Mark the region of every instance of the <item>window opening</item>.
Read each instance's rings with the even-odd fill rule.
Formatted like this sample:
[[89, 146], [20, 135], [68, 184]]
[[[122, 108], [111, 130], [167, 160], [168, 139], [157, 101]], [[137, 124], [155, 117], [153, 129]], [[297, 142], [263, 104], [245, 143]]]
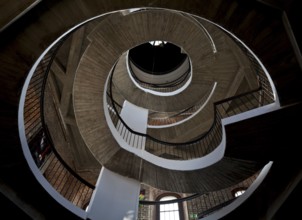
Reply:
[[[160, 215], [160, 220], [180, 220], [179, 210], [179, 206], [178, 203], [172, 203], [168, 204], [164, 204], [160, 205], [159, 213]], [[177, 199], [176, 197], [172, 196], [166, 196], [162, 198], [161, 197], [160, 201], [167, 201]]]
[[232, 190], [232, 192], [233, 196], [237, 198], [238, 197], [242, 195], [246, 190], [246, 188], [244, 187], [238, 187], [240, 188], [236, 188]]
[[235, 197], [238, 197], [242, 195], [245, 191], [246, 190], [239, 190], [235, 192]]

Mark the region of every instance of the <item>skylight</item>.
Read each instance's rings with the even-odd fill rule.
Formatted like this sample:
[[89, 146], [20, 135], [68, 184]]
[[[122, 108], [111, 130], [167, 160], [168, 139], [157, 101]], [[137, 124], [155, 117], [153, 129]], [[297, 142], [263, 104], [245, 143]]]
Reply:
[[168, 42], [166, 41], [160, 41], [156, 40], [158, 41], [149, 41], [150, 44], [154, 46], [161, 46], [159, 45], [165, 44]]

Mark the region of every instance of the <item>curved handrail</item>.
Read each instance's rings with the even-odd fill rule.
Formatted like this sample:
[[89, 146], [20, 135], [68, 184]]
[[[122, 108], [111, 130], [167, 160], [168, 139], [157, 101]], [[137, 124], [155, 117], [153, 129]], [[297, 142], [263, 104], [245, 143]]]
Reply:
[[[115, 106], [116, 101], [114, 99], [112, 95], [112, 77], [115, 69], [115, 65], [112, 70], [109, 82], [110, 84], [108, 93], [111, 100], [112, 106], [111, 106], [114, 110], [117, 116], [124, 126], [132, 133], [136, 135], [142, 136], [147, 138], [155, 142], [166, 145], [175, 146], [175, 145], [179, 146], [192, 144], [196, 142], [196, 140], [194, 141], [190, 141], [182, 143], [172, 143], [159, 140], [147, 134], [145, 134], [135, 131], [129, 127], [125, 121], [120, 117], [119, 112], [121, 111], [118, 111], [116, 105]], [[209, 129], [209, 131], [205, 133], [207, 133], [211, 130], [213, 126]], [[206, 136], [206, 134], [203, 135]], [[200, 139], [202, 139], [201, 137]]]
[[[114, 100], [112, 96], [112, 77], [114, 70], [112, 71], [109, 82], [110, 96], [112, 107], [116, 113], [116, 117], [118, 117], [119, 127], [123, 126], [122, 130], [123, 130], [124, 136], [132, 136], [139, 136], [147, 139], [144, 146], [145, 150], [151, 153], [160, 149], [160, 154], [156, 155], [167, 159], [171, 159], [169, 153], [171, 153], [171, 147], [178, 148], [177, 151], [181, 151], [181, 148], [190, 146], [192, 149], [196, 148], [192, 153], [196, 155], [190, 155], [186, 152], [176, 159], [180, 160], [190, 159], [203, 156], [214, 150], [219, 144], [221, 140], [221, 129], [213, 129], [216, 128], [221, 127], [221, 118], [227, 117], [247, 111], [261, 106], [269, 104], [275, 101], [275, 99], [270, 82], [265, 73], [263, 67], [250, 51], [238, 40], [232, 35], [228, 33], [233, 39], [242, 49], [249, 58], [251, 62], [252, 68], [257, 77], [259, 85], [259, 88], [246, 93], [225, 99], [218, 102], [214, 103], [214, 118], [213, 123], [209, 130], [200, 136], [191, 141], [180, 143], [172, 143], [160, 140], [157, 139], [147, 134], [140, 133], [131, 129], [118, 114], [122, 110], [118, 111], [114, 103]], [[218, 132], [218, 135], [214, 135], [214, 132]], [[200, 145], [196, 144], [200, 141]], [[163, 148], [168, 147], [168, 150]], [[187, 147], [186, 150], [190, 150]], [[125, 127], [126, 131], [124, 131]]]
[[58, 152], [54, 146], [55, 146], [52, 140], [49, 130], [47, 125], [45, 125], [44, 129], [46, 132], [46, 136], [48, 136], [50, 143], [51, 149], [54, 154], [56, 157], [60, 162], [68, 171], [69, 172], [77, 179], [82, 183], [87, 186], [91, 189], [93, 190], [95, 189], [95, 185], [92, 184], [83, 178], [74, 171], [64, 160]]
[[233, 186], [229, 187], [216, 191], [206, 193], [202, 194], [197, 193], [192, 195], [171, 200], [164, 201], [160, 201], [156, 200], [155, 201], [145, 200], [140, 200], [139, 203], [141, 209], [145, 207], [165, 205], [166, 204], [172, 204], [177, 203], [182, 205], [186, 204], [187, 209], [188, 213], [188, 216], [193, 216], [197, 218], [201, 218], [210, 214], [232, 203], [239, 198], [235, 196], [232, 192], [236, 189], [240, 188], [244, 188], [248, 191], [252, 191], [251, 187], [257, 179], [263, 178], [263, 172], [264, 168], [257, 172], [243, 181]]
[[247, 56], [250, 62], [251, 68], [257, 77], [258, 82], [259, 86], [263, 89], [263, 96], [265, 102], [267, 102], [262, 104], [264, 105], [269, 104], [273, 102], [274, 102], [279, 106], [280, 106], [279, 99], [277, 95], [277, 91], [271, 78], [270, 77], [268, 72], [265, 67], [261, 62], [260, 60], [246, 44], [235, 36], [235, 35], [221, 26], [207, 19], [199, 17], [195, 15], [191, 15], [197, 20], [202, 20], [210, 23], [218, 28], [224, 33], [232, 39], [246, 56]]
[[144, 205], [160, 205], [167, 204], [178, 203], [194, 199], [199, 197], [203, 194], [199, 193], [198, 193], [185, 197], [177, 198], [177, 199], [161, 201], [157, 200], [155, 201], [141, 200], [140, 199], [139, 204]]
[[[230, 100], [228, 101], [232, 101], [234, 100]], [[43, 128], [46, 129], [47, 131], [47, 128]], [[261, 89], [262, 89], [262, 88], [261, 87]], [[112, 94], [112, 93], [111, 92], [111, 94]], [[43, 115], [43, 114], [42, 113], [42, 115]]]
[[[121, 108], [118, 110], [112, 95], [112, 82], [115, 66], [114, 66], [110, 74], [109, 87], [109, 93], [108, 91], [111, 106], [115, 113], [115, 117], [119, 118], [116, 121], [122, 122], [118, 124], [123, 133], [123, 138], [130, 140], [131, 139], [136, 139], [138, 135], [141, 138], [146, 138], [145, 146], [139, 146], [142, 150], [142, 148], [151, 153], [155, 151], [159, 152], [156, 156], [162, 157], [167, 159], [171, 159], [171, 153], [173, 153], [174, 159], [183, 160], [199, 158], [208, 154], [214, 150], [218, 146], [222, 139], [221, 124], [221, 120], [222, 118], [237, 114], [262, 106], [273, 102], [273, 96], [266, 96], [264, 90], [268, 88], [263, 86], [267, 85], [261, 81], [260, 85], [257, 89], [232, 97], [214, 103], [214, 118], [211, 128], [200, 136], [196, 137], [190, 141], [179, 143], [166, 142], [155, 138], [149, 135], [138, 132], [131, 129], [119, 115]], [[186, 152], [182, 152], [183, 147], [190, 147], [186, 148]], [[188, 149], [193, 149], [193, 152], [187, 153]], [[171, 149], [171, 147], [177, 148], [177, 150]], [[260, 69], [259, 65], [256, 66]]]
[[[214, 150], [218, 146], [222, 139], [222, 128], [221, 119], [224, 117], [229, 117], [231, 113], [229, 112], [234, 112], [237, 114], [263, 105], [259, 102], [259, 98], [263, 98], [262, 87], [249, 92], [222, 100], [214, 104], [214, 119], [211, 127], [206, 132], [192, 140], [186, 142], [178, 143], [167, 142], [162, 140], [157, 139], [147, 134], [145, 134], [135, 131], [129, 127], [119, 114], [121, 112], [121, 108], [117, 107], [113, 98], [112, 85], [112, 80], [116, 64], [112, 69], [109, 81], [109, 89], [108, 93], [110, 101], [106, 103], [114, 110], [115, 114], [111, 115], [111, 119], [116, 122], [116, 125], [123, 134], [123, 138], [128, 140], [141, 139], [145, 138], [146, 141], [139, 144], [145, 144], [145, 146], [139, 146], [139, 148], [143, 148], [148, 152], [167, 159], [185, 160], [199, 158], [208, 154]], [[236, 111], [230, 111], [235, 108], [229, 104], [237, 101], [241, 102], [236, 104]], [[181, 152], [184, 147], [187, 152]], [[249, 101], [249, 105], [245, 105], [247, 101]], [[175, 150], [171, 148], [171, 147], [178, 148]], [[158, 154], [153, 153], [158, 150]], [[174, 159], [170, 157], [174, 155]], [[113, 117], [117, 117], [114, 120]], [[139, 143], [135, 143], [137, 146]], [[243, 100], [245, 98], [248, 100]]]
[[[198, 103], [194, 105], [184, 109], [177, 112], [160, 112], [149, 110], [148, 123], [148, 127], [152, 128], [165, 127], [172, 126], [181, 123], [190, 119], [191, 118], [203, 109], [211, 98], [215, 90], [217, 83], [216, 81], [213, 85], [212, 89], [207, 92]], [[170, 122], [173, 121], [172, 123]]]
[[48, 77], [50, 70], [52, 64], [55, 58], [58, 51], [71, 34], [75, 33], [70, 31], [69, 35], [67, 35], [62, 39], [55, 45], [55, 49], [52, 53], [51, 58], [44, 73], [44, 76], [43, 81], [41, 86], [40, 107], [40, 112], [42, 127], [45, 132], [46, 138], [49, 140], [50, 146], [53, 152], [58, 159], [61, 163], [74, 177], [87, 186], [92, 189], [96, 188], [95, 187], [95, 186], [84, 179], [80, 176], [63, 160], [61, 156], [56, 149], [54, 144], [45, 119], [44, 110], [44, 94], [47, 83]]
[[43, 131], [44, 130], [46, 138], [48, 139], [50, 146], [53, 152], [58, 159], [61, 163], [74, 177], [87, 186], [92, 189], [96, 187], [90, 183], [77, 174], [62, 158], [56, 149], [54, 144], [45, 119], [44, 112], [44, 94], [47, 82], [47, 81], [51, 66], [58, 51], [67, 38], [74, 32], [71, 32], [71, 33], [63, 38], [55, 47], [55, 51], [52, 52], [51, 58], [44, 73], [44, 76], [41, 88], [40, 105], [40, 112], [42, 127]]
[[188, 18], [193, 20], [193, 22], [197, 23], [197, 24], [200, 28], [205, 34], [209, 40], [211, 44], [213, 51], [213, 53], [217, 53], [217, 49], [215, 44], [211, 36], [205, 27], [199, 22], [198, 21], [195, 17], [192, 16], [187, 13], [183, 13], [185, 12], [181, 13], [181, 15]]
[[[43, 53], [34, 66], [32, 70], [33, 73], [28, 75], [28, 86], [24, 91], [25, 95], [23, 115], [24, 130], [28, 148], [30, 149], [30, 153], [38, 169], [50, 185], [55, 190], [63, 197], [81, 209], [85, 208], [83, 203], [89, 201], [92, 195], [93, 190], [95, 186], [84, 179], [75, 172], [64, 160], [57, 151], [55, 147], [48, 129], [48, 127], [44, 117], [44, 93], [46, 86], [48, 75], [52, 64], [58, 51], [66, 40], [70, 36], [84, 24], [82, 24], [68, 33], [53, 44]], [[42, 146], [44, 150], [42, 152], [38, 152], [33, 149], [34, 148]], [[65, 184], [68, 179], [70, 185]]]

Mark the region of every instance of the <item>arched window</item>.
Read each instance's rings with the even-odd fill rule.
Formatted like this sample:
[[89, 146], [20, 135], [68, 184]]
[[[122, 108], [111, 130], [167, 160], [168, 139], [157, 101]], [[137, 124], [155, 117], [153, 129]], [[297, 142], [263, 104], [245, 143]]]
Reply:
[[[183, 218], [183, 210], [182, 203], [180, 203], [174, 202], [176, 203], [161, 204], [157, 206], [157, 219], [162, 220], [182, 220]], [[176, 194], [161, 194], [157, 199], [157, 200], [162, 202], [165, 201], [175, 200], [179, 198], [180, 198], [180, 196]]]

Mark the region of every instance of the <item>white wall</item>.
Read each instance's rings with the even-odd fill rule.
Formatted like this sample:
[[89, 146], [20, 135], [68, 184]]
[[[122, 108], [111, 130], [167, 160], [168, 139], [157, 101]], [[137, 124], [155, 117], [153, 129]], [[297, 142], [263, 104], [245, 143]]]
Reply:
[[[146, 134], [147, 130], [148, 118], [148, 110], [137, 106], [127, 101], [124, 101], [122, 110], [120, 115], [121, 117], [124, 121], [131, 129], [140, 133]], [[145, 149], [145, 146], [146, 138], [142, 136], [133, 134], [131, 135], [125, 135], [124, 139], [131, 147], [143, 150]], [[119, 132], [121, 136], [123, 136], [124, 126], [122, 126], [118, 125], [117, 127]], [[118, 123], [123, 123], [119, 121]]]
[[138, 181], [122, 176], [110, 171], [103, 167], [100, 174], [97, 182], [95, 191], [94, 192], [87, 211], [87, 217], [92, 220], [136, 220], [138, 212], [139, 200], [140, 184]]
[[127, 101], [124, 101], [122, 110], [120, 114], [121, 117], [124, 121], [131, 129], [140, 133], [146, 134], [147, 129], [148, 117], [148, 109], [142, 108], [131, 103]]

